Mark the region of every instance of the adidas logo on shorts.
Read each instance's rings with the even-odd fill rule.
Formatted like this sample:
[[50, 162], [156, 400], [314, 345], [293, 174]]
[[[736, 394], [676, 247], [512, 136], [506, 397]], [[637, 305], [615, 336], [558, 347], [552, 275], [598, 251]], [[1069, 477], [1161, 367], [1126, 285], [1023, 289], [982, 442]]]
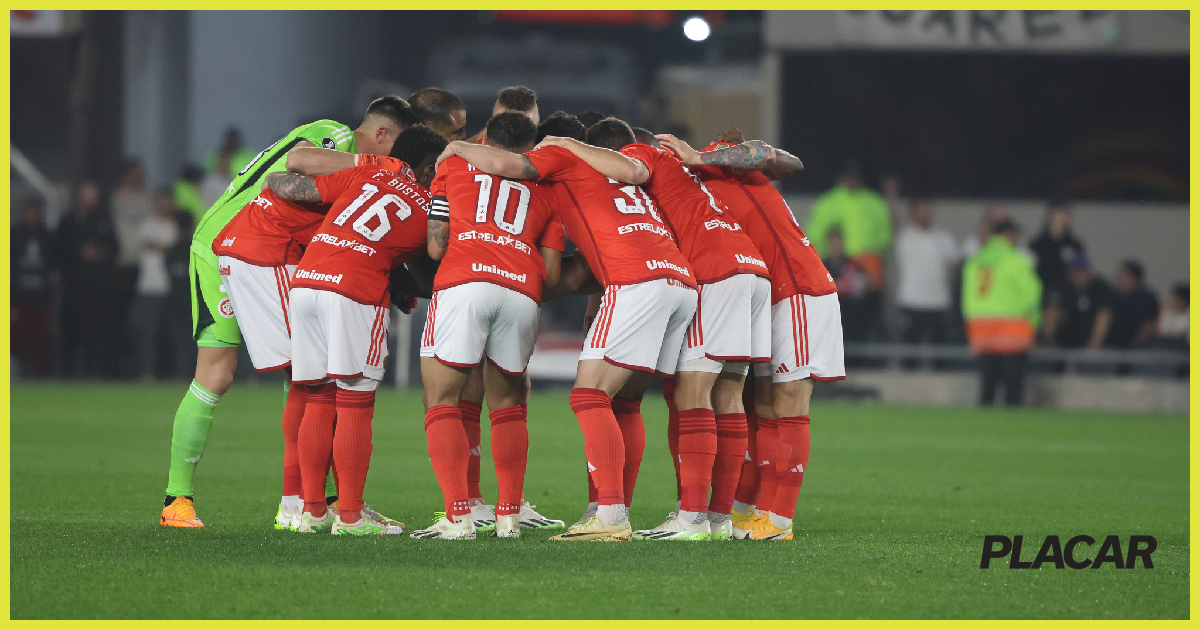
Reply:
[[779, 367], [775, 372], [776, 373], [789, 373], [789, 370], [786, 365], [787, 364], [781, 363]]

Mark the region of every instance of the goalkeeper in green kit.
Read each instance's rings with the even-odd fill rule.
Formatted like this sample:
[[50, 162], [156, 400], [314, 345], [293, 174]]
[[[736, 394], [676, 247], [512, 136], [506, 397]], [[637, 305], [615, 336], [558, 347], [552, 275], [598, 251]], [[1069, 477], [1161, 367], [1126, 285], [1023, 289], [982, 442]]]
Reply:
[[214, 409], [232, 382], [242, 337], [213, 249], [213, 241], [231, 219], [260, 193], [262, 183], [268, 173], [285, 171], [288, 153], [294, 148], [315, 147], [362, 154], [388, 155], [399, 133], [417, 122], [407, 101], [395, 96], [385, 96], [373, 101], [367, 109], [362, 124], [355, 130], [331, 120], [322, 120], [299, 127], [257, 155], [234, 179], [224, 193], [201, 218], [192, 238], [190, 261], [193, 333], [198, 349], [195, 377], [176, 412], [172, 434], [169, 477], [160, 525], [176, 527], [203, 527], [193, 505], [193, 477], [209, 436]]

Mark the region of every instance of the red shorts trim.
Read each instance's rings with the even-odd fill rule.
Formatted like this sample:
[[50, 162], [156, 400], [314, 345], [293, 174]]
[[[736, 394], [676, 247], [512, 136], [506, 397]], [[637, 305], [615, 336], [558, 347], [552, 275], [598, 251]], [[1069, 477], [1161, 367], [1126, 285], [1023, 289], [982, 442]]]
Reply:
[[814, 375], [809, 375], [814, 381], [825, 382], [836, 381], [841, 380], [845, 380], [847, 376], [826, 377], [822, 377]]
[[259, 369], [260, 368], [255, 368], [255, 371], [259, 373], [265, 373], [287, 368], [291, 366], [291, 360], [283, 364], [271, 367]]
[[482, 362], [468, 363], [458, 363], [447, 361], [439, 357], [437, 357], [435, 353], [434, 357], [438, 362], [451, 367], [462, 368], [474, 368], [480, 366]]
[[487, 362], [501, 372], [507, 375], [514, 376], [519, 376], [525, 374], [527, 371], [527, 369], [520, 372], [515, 372], [509, 371], [505, 369], [500, 366], [493, 360], [485, 355]]
[[603, 359], [610, 364], [622, 368], [640, 372], [652, 374], [664, 374], [658, 372], [654, 369], [626, 364], [618, 362], [606, 356]]

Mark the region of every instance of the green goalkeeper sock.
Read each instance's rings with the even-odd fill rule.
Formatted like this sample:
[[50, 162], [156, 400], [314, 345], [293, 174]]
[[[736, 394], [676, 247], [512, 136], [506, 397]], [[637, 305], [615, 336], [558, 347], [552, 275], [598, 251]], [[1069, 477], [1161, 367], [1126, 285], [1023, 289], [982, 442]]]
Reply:
[[174, 421], [172, 435], [170, 469], [166, 494], [173, 496], [193, 496], [193, 480], [196, 467], [204, 451], [212, 424], [214, 408], [222, 397], [213, 394], [193, 380], [188, 391], [178, 407]]

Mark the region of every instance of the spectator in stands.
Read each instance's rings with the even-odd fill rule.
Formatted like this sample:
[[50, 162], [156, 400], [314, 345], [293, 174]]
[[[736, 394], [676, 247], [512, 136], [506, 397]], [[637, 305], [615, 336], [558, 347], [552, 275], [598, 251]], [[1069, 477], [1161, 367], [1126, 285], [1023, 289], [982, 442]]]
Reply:
[[1181, 283], [1174, 286], [1159, 317], [1156, 337], [1147, 344], [1152, 347], [1188, 350], [1190, 343], [1190, 287], [1188, 283]]
[[1067, 348], [1080, 348], [1097, 349], [1102, 347], [1112, 325], [1114, 293], [1109, 284], [1092, 272], [1086, 254], [1080, 249], [1067, 264], [1069, 282], [1062, 291], [1063, 300], [1061, 321], [1057, 322], [1053, 332], [1056, 345]]
[[151, 198], [144, 189], [144, 167], [138, 159], [129, 159], [125, 162], [121, 181], [111, 198], [112, 217], [118, 246], [117, 263], [123, 278], [131, 292], [136, 279], [140, 242], [138, 236], [142, 222], [153, 211]]
[[155, 212], [144, 220], [140, 232], [142, 247], [137, 287], [137, 296], [129, 320], [135, 335], [139, 373], [144, 380], [154, 377], [160, 343], [159, 337], [166, 314], [165, 310], [170, 289], [170, 279], [166, 262], [166, 252], [178, 241], [179, 233], [176, 215], [178, 211], [170, 189], [163, 189], [155, 197]]
[[54, 248], [50, 234], [43, 220], [42, 203], [36, 199], [30, 199], [21, 206], [21, 222], [13, 226], [10, 239], [11, 307], [11, 351], [21, 372], [38, 377], [48, 376], [50, 366], [51, 280]]
[[209, 206], [205, 203], [200, 191], [203, 173], [200, 169], [189, 164], [183, 170], [179, 179], [173, 185], [173, 200], [177, 207], [192, 214], [197, 223], [207, 210]]
[[229, 181], [252, 161], [256, 155], [254, 151], [245, 147], [241, 137], [240, 130], [236, 127], [229, 127], [226, 131], [222, 143], [218, 149], [209, 153], [206, 157], [204, 165], [206, 174], [217, 173]]
[[199, 186], [199, 192], [204, 204], [207, 208], [212, 206], [226, 190], [232, 180], [229, 174], [232, 156], [227, 153], [222, 153], [217, 156], [216, 168], [206, 172]]
[[864, 318], [863, 304], [870, 286], [870, 278], [866, 271], [856, 261], [845, 254], [842, 235], [839, 229], [834, 229], [827, 236], [827, 254], [822, 260], [837, 286], [843, 324], [844, 340], [858, 342], [865, 341], [868, 335], [868, 325]]
[[188, 212], [178, 211], [175, 216], [179, 237], [173, 246], [167, 250], [165, 256], [170, 288], [164, 309], [166, 314], [165, 332], [172, 350], [173, 376], [180, 379], [187, 379], [193, 376], [197, 349], [192, 336], [190, 292], [192, 288], [189, 276], [190, 250], [190, 237], [194, 230], [195, 223], [193, 218]]
[[1112, 307], [1112, 322], [1104, 345], [1115, 348], [1134, 348], [1142, 345], [1155, 335], [1159, 314], [1159, 303], [1157, 298], [1144, 284], [1144, 269], [1140, 262], [1133, 260], [1126, 260], [1120, 264], [1115, 279], [1116, 292]]
[[1061, 200], [1051, 201], [1048, 210], [1046, 224], [1043, 231], [1029, 244], [1036, 258], [1036, 268], [1043, 285], [1044, 296], [1043, 303], [1047, 308], [1066, 308], [1063, 293], [1069, 286], [1067, 264], [1084, 251], [1084, 246], [1071, 230], [1071, 207], [1068, 201]]
[[909, 320], [903, 336], [905, 343], [931, 342], [944, 344], [947, 314], [951, 306], [950, 275], [958, 258], [958, 250], [949, 231], [933, 227], [933, 203], [928, 200], [916, 200], [910, 206], [910, 222], [901, 229], [896, 239], [895, 254], [898, 274], [897, 303]]
[[67, 374], [100, 377], [115, 377], [115, 350], [111, 337], [117, 321], [113, 279], [116, 254], [116, 240], [111, 220], [101, 204], [101, 191], [93, 181], [84, 181], [77, 186], [70, 213], [60, 222], [56, 239], [59, 249], [62, 277], [62, 327]]
[[964, 264], [962, 286], [962, 311], [971, 352], [978, 356], [981, 375], [980, 388], [980, 405], [993, 405], [999, 382], [1004, 381], [1006, 406], [1016, 406], [1022, 404], [1028, 352], [1034, 343], [1035, 333], [1041, 314], [1042, 288], [1032, 263], [1015, 249], [1020, 235], [1017, 223], [1003, 219], [993, 227], [993, 236]]
[[891, 216], [886, 203], [879, 194], [865, 187], [859, 164], [852, 160], [846, 163], [837, 185], [819, 197], [814, 205], [804, 230], [819, 254], [828, 251], [828, 235], [835, 227], [842, 233], [846, 254], [870, 275], [870, 286], [863, 300], [863, 316], [866, 323], [868, 336], [882, 327], [884, 276], [883, 261], [891, 245], [892, 235]]

